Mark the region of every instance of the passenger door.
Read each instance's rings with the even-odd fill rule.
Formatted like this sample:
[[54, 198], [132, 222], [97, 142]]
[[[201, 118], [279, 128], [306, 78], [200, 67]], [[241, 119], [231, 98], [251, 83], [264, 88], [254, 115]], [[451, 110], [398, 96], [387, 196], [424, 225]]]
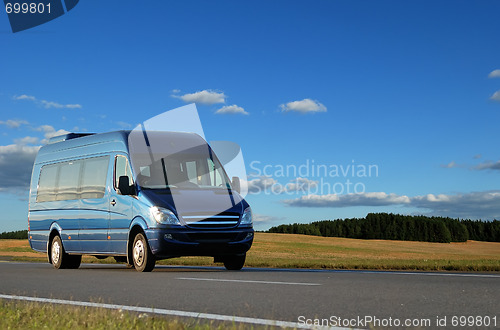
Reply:
[[81, 250], [84, 253], [104, 254], [109, 252], [109, 247], [107, 235], [109, 218], [109, 196], [107, 187], [110, 156], [102, 156], [85, 159], [82, 173], [81, 184], [81, 195], [79, 217], [79, 238]]
[[119, 178], [121, 176], [128, 176], [130, 184], [133, 185], [133, 177], [127, 155], [116, 155], [114, 161], [113, 187], [110, 192], [109, 219], [108, 238], [110, 245], [111, 252], [118, 254], [126, 254], [129, 227], [132, 220], [133, 210], [133, 205], [135, 200], [134, 196], [124, 195], [121, 194], [118, 188]]

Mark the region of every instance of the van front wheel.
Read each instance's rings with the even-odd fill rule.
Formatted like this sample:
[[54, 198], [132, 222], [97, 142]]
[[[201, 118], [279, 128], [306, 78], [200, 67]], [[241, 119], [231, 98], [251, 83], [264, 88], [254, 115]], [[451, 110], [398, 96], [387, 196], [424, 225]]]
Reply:
[[224, 265], [227, 270], [241, 270], [244, 265], [246, 257], [246, 253], [241, 255], [235, 255], [229, 256], [224, 258]]
[[134, 266], [137, 271], [142, 272], [150, 272], [154, 269], [155, 265], [155, 258], [150, 249], [146, 239], [142, 233], [138, 233], [135, 237], [132, 248], [132, 257]]

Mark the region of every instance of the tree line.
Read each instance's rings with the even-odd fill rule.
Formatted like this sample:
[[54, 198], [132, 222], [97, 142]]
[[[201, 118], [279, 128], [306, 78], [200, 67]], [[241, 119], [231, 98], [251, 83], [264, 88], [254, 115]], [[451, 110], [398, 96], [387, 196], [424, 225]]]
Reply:
[[277, 233], [300, 234], [330, 237], [338, 237], [362, 239], [373, 239], [419, 241], [448, 243], [453, 242], [464, 242], [470, 240], [500, 242], [500, 221], [463, 220], [444, 217], [413, 216], [388, 213], [370, 213], [364, 218], [354, 218], [318, 221], [305, 224], [301, 223], [285, 224], [273, 227], [268, 230], [269, 233]]
[[5, 232], [0, 233], [0, 239], [26, 239], [28, 238], [28, 234], [27, 230], [21, 230], [17, 231]]

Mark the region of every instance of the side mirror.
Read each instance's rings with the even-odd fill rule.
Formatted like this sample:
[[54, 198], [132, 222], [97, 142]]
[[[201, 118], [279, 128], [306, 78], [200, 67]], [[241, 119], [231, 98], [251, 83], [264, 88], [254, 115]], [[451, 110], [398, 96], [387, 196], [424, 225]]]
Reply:
[[239, 193], [241, 192], [241, 188], [240, 181], [239, 177], [235, 176], [233, 177], [232, 178], [232, 185], [233, 189]]
[[133, 186], [130, 185], [129, 177], [127, 176], [120, 176], [119, 179], [119, 183], [118, 188], [121, 194], [124, 195], [133, 195], [135, 194], [135, 190]]

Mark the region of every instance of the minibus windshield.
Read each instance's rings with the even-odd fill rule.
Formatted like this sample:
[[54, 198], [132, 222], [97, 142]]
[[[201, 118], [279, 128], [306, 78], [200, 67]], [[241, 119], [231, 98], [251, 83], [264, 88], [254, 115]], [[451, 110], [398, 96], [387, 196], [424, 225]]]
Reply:
[[149, 164], [143, 164], [139, 167], [140, 171], [137, 177], [137, 181], [140, 186], [144, 188], [154, 189], [177, 188], [230, 188], [229, 182], [217, 159], [198, 154], [176, 154], [163, 157], [155, 155], [155, 159], [160, 159]]
[[197, 136], [193, 137], [184, 133], [162, 135], [157, 131], [156, 134], [148, 134], [148, 142], [139, 149], [137, 143], [134, 148], [131, 144], [131, 159], [138, 185], [147, 189], [169, 189], [173, 188], [186, 189], [214, 188], [227, 189], [231, 188], [229, 179], [219, 161], [206, 142]]

